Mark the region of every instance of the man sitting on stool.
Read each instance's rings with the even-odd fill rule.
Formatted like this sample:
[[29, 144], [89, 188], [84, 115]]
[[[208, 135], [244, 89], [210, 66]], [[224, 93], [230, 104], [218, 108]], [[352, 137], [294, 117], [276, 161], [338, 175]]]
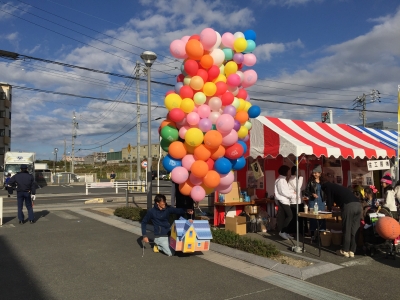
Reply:
[[32, 203], [36, 198], [35, 194], [36, 190], [36, 185], [34, 181], [34, 177], [28, 173], [27, 169], [27, 165], [23, 164], [20, 166], [21, 172], [15, 175], [9, 180], [8, 185], [11, 186], [17, 184], [17, 196], [18, 214], [19, 224], [24, 224], [23, 204], [25, 200], [25, 205], [28, 211], [28, 218], [30, 223], [33, 224], [34, 222], [34, 215], [32, 205]]

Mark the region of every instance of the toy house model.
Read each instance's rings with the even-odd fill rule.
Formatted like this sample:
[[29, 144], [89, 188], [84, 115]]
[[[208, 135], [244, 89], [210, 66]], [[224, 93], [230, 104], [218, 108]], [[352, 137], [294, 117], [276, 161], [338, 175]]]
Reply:
[[208, 220], [193, 220], [193, 223], [191, 223], [185, 219], [181, 218], [173, 223], [171, 230], [170, 247], [177, 251], [181, 251], [185, 253], [189, 253], [197, 251], [209, 251], [210, 241], [212, 236]]

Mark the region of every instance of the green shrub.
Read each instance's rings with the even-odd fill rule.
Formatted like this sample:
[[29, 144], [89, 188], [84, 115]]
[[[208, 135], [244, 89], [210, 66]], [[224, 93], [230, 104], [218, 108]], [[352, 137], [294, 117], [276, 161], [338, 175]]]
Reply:
[[280, 252], [275, 245], [267, 243], [261, 240], [254, 240], [250, 238], [241, 236], [233, 232], [217, 228], [212, 230], [213, 239], [211, 240], [215, 243], [230, 247], [235, 249], [240, 250], [260, 256], [264, 257], [268, 257], [279, 256]]
[[139, 207], [118, 207], [120, 208], [116, 208], [114, 212], [114, 215], [122, 218], [131, 220], [136, 221], [142, 221], [147, 212], [147, 210]]

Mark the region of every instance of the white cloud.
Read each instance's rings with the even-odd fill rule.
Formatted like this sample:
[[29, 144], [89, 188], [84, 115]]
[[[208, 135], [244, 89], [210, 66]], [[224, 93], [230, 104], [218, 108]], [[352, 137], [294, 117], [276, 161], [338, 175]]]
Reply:
[[8, 2], [0, 5], [0, 22], [4, 21], [8, 21], [9, 19], [13, 18], [13, 15], [23, 15], [26, 13], [21, 9], [26, 10], [30, 7], [22, 3], [14, 3], [11, 1]]
[[282, 53], [288, 50], [288, 49], [292, 49], [297, 47], [304, 48], [304, 46], [300, 39], [297, 40], [292, 42], [286, 43], [270, 43], [259, 45], [258, 44], [254, 52], [254, 53], [257, 57], [258, 61], [270, 61], [273, 53]]
[[275, 6], [285, 6], [290, 7], [292, 6], [303, 5], [307, 4], [311, 2], [315, 2], [319, 3], [325, 1], [323, 0], [268, 0], [267, 3], [268, 5]]

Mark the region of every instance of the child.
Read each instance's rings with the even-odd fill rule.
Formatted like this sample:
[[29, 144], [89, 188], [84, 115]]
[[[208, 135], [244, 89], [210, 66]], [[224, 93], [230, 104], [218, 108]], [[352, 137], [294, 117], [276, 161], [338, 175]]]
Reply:
[[388, 175], [384, 175], [381, 180], [381, 184], [384, 189], [384, 206], [388, 208], [390, 211], [394, 219], [398, 220], [398, 216], [395, 198], [395, 194], [392, 185], [392, 178]]
[[160, 249], [163, 252], [168, 256], [172, 256], [173, 254], [169, 246], [169, 240], [168, 235], [171, 226], [169, 222], [169, 218], [170, 214], [174, 214], [183, 215], [186, 213], [193, 214], [193, 209], [174, 208], [166, 204], [166, 199], [165, 195], [159, 194], [155, 196], [154, 202], [155, 203], [153, 208], [148, 211], [146, 215], [143, 219], [141, 224], [143, 240], [144, 243], [149, 243], [148, 237], [146, 235], [146, 227], [147, 223], [151, 220], [154, 226], [154, 233], [155, 237], [154, 242], [155, 244], [153, 250], [155, 252], [159, 252]]

